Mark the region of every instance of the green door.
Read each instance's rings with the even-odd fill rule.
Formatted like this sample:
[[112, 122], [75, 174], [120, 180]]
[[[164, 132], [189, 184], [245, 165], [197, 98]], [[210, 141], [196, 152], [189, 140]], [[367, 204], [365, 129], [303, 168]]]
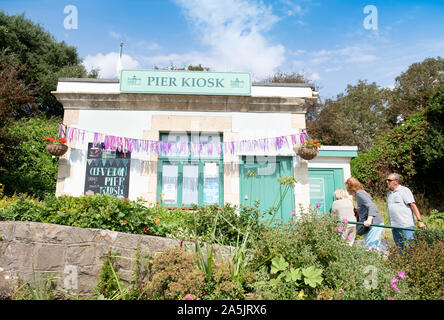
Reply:
[[[273, 206], [277, 206], [280, 199], [284, 192], [285, 186], [281, 186], [277, 179], [280, 177], [293, 176], [292, 157], [275, 157], [272, 162], [257, 161], [256, 157], [248, 157], [244, 156], [240, 165], [240, 204], [247, 206], [255, 206], [255, 200], [259, 200], [259, 207], [262, 212], [269, 209]], [[292, 187], [287, 193], [284, 198], [278, 212], [276, 213], [275, 220], [279, 219], [286, 223], [290, 219], [292, 210], [294, 210], [294, 191]]]
[[309, 171], [310, 202], [313, 207], [318, 208], [318, 214], [330, 213], [331, 211], [333, 201], [335, 200], [334, 195], [334, 191], [339, 188], [344, 189], [343, 169], [338, 168], [328, 169], [324, 169], [310, 168]]

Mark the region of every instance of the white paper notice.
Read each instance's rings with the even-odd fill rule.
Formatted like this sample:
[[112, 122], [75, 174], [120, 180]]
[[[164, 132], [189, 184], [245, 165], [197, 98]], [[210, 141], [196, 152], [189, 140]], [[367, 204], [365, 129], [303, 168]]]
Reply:
[[204, 166], [204, 174], [205, 178], [217, 178], [218, 176], [218, 167], [217, 163], [211, 162], [206, 162]]
[[176, 201], [176, 194], [177, 196], [176, 185], [174, 184], [164, 184], [163, 188], [164, 198], [165, 201]]

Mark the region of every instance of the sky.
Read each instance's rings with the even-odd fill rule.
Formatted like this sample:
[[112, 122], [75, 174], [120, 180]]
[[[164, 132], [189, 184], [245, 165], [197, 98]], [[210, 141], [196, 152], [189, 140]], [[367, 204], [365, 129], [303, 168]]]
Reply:
[[354, 85], [360, 80], [375, 82], [382, 87], [393, 88], [396, 78], [413, 63], [420, 62], [429, 57], [444, 56], [444, 1], [376, 0], [192, 0], [24, 0], [10, 1], [0, 0], [0, 9], [9, 14], [21, 14], [39, 24], [57, 40], [75, 46], [87, 69], [100, 68], [99, 78], [115, 78], [121, 40], [124, 44], [122, 63], [123, 69], [151, 69], [155, 66], [162, 68], [173, 65], [177, 67], [200, 64], [214, 71], [250, 72], [254, 81], [261, 81], [279, 71], [302, 73], [316, 84], [322, 98], [333, 98], [345, 90], [348, 84]]

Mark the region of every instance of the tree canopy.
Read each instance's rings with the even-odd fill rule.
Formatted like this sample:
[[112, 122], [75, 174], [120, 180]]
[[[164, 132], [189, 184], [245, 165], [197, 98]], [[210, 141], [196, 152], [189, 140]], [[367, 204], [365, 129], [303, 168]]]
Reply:
[[421, 62], [414, 63], [404, 72], [395, 79], [395, 86], [390, 95], [390, 107], [386, 113], [387, 121], [393, 126], [407, 119], [412, 115], [426, 108], [431, 99], [436, 88], [444, 84], [444, 59], [438, 56], [437, 58], [428, 58]]
[[38, 109], [50, 115], [63, 116], [63, 110], [62, 106], [51, 93], [57, 87], [57, 81], [59, 77], [88, 77], [86, 70], [81, 64], [81, 60], [78, 55], [77, 50], [74, 46], [69, 46], [63, 41], [57, 42], [51, 34], [46, 31], [39, 25], [25, 18], [24, 14], [18, 15], [8, 15], [0, 10], [0, 52], [2, 53], [0, 58], [3, 65], [24, 65], [27, 67], [18, 75], [21, 81], [26, 84], [35, 84], [35, 89], [33, 93]]
[[360, 81], [355, 85], [348, 85], [345, 92], [337, 95], [336, 100], [330, 99], [325, 100], [316, 120], [308, 123], [308, 130], [311, 135], [320, 139], [324, 144], [335, 145], [357, 145], [360, 151], [367, 152], [372, 149], [376, 137], [384, 132], [387, 127], [384, 116], [387, 105], [389, 90], [378, 87], [374, 82], [369, 84], [365, 81]]

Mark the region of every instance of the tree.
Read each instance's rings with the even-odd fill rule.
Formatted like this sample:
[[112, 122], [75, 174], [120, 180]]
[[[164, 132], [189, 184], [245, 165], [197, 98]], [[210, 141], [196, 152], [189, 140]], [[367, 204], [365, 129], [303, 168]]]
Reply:
[[[313, 90], [318, 91], [319, 87], [314, 81], [310, 79], [305, 75], [301, 73], [297, 72], [286, 72], [278, 71], [273, 75], [268, 77], [263, 80], [264, 83], [297, 83], [306, 85], [312, 87]], [[307, 124], [313, 121], [319, 117], [319, 114], [321, 105], [319, 102], [319, 97], [315, 100], [310, 101], [307, 108], [306, 115]]]
[[[25, 66], [18, 66], [18, 63], [13, 63], [6, 65], [1, 62], [4, 57], [3, 52], [0, 55], [0, 175], [7, 171], [6, 166], [6, 159], [9, 155], [13, 146], [19, 144], [20, 140], [9, 135], [5, 129], [5, 127], [15, 119], [20, 117], [24, 113], [28, 113], [34, 109], [33, 104], [34, 101], [32, 85], [31, 84], [27, 84], [19, 78], [25, 69]], [[0, 180], [0, 182], [4, 182], [4, 180]]]
[[387, 128], [384, 116], [387, 108], [388, 90], [377, 86], [374, 82], [369, 84], [365, 81], [359, 80], [357, 85], [348, 85], [345, 93], [338, 94], [335, 100], [331, 99], [326, 99], [320, 109], [321, 109], [318, 118], [308, 124], [308, 132], [312, 135], [317, 137], [323, 144], [342, 145], [357, 145], [360, 152], [368, 152], [374, 145], [375, 139], [383, 134]]
[[154, 66], [154, 70], [176, 70], [198, 71], [210, 71], [210, 68], [208, 67], [203, 67], [201, 64], [197, 65], [193, 65], [189, 64], [187, 68], [183, 67], [179, 67], [175, 66], [173, 64], [169, 67], [165, 68], [161, 68], [157, 66]]
[[63, 116], [63, 107], [50, 92], [56, 89], [57, 82], [59, 77], [87, 77], [88, 75], [85, 68], [81, 65], [81, 60], [78, 55], [75, 47], [69, 46], [63, 41], [58, 43], [52, 35], [47, 32], [39, 25], [35, 24], [30, 20], [25, 18], [24, 14], [9, 16], [0, 10], [0, 49], [3, 53], [1, 62], [8, 65], [12, 62], [18, 62], [22, 65], [26, 65], [26, 69], [20, 74], [20, 80], [26, 84], [30, 84], [34, 83], [38, 85], [38, 89], [33, 94], [35, 102], [40, 110], [45, 112], [49, 115]]
[[268, 83], [298, 83], [312, 85], [314, 88], [314, 85], [310, 79], [308, 78], [303, 74], [296, 72], [288, 72], [277, 71], [275, 74], [264, 79], [263, 82]]
[[414, 63], [404, 72], [395, 79], [395, 86], [390, 97], [390, 107], [386, 113], [387, 120], [392, 127], [407, 119], [413, 114], [424, 109], [429, 103], [435, 89], [439, 86], [444, 84], [444, 59], [438, 56], [437, 58], [428, 58], [421, 62]]
[[[428, 195], [438, 202], [442, 202], [444, 195], [444, 180], [441, 178], [444, 174], [444, 84], [436, 89], [436, 91], [425, 111], [425, 116], [429, 125], [428, 129], [424, 137], [424, 142], [418, 146], [419, 151], [416, 160], [415, 165], [417, 172], [416, 183], [423, 187], [422, 192]], [[444, 207], [443, 203], [440, 203], [440, 207]]]
[[[400, 125], [390, 130], [384, 138], [380, 140], [370, 152], [361, 154], [356, 158], [352, 159], [351, 164], [352, 175], [365, 184], [367, 190], [374, 195], [385, 196], [387, 189], [384, 179], [389, 172], [398, 172], [403, 178], [402, 184], [410, 187], [414, 193], [423, 195], [431, 204], [437, 208], [443, 209], [442, 200], [444, 196], [444, 182], [442, 178], [444, 171], [444, 86], [440, 86], [426, 108], [411, 116]], [[418, 196], [416, 200], [422, 200], [423, 196]], [[424, 207], [424, 211], [430, 208]]]
[[25, 72], [25, 65], [18, 66], [18, 63], [10, 63], [8, 66], [1, 62], [4, 57], [4, 53], [0, 53], [0, 129], [8, 122], [24, 113], [28, 113], [33, 107], [32, 103], [34, 102], [33, 91], [34, 93], [32, 84], [26, 83], [21, 79], [21, 75]]

